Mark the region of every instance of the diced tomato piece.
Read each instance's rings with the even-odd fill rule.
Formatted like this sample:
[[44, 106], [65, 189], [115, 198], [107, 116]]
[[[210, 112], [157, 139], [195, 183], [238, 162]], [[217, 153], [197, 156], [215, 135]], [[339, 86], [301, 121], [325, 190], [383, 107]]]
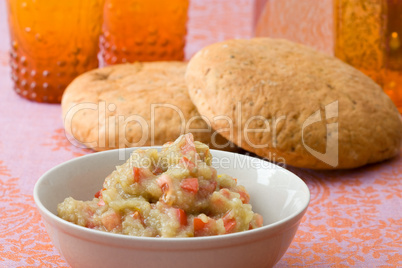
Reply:
[[255, 215], [256, 223], [257, 227], [262, 227], [263, 223], [263, 217], [259, 214], [256, 213]]
[[222, 219], [223, 221], [226, 232], [226, 233], [230, 233], [233, 232], [236, 226], [236, 220], [230, 216], [229, 212], [227, 213], [226, 213]]
[[225, 204], [224, 199], [223, 201], [221, 197], [217, 197], [219, 198], [213, 198], [215, 199], [211, 200], [211, 204], [216, 208], [220, 208], [224, 207]]
[[103, 190], [99, 190], [94, 196], [95, 198], [99, 198], [101, 195], [101, 191]]
[[143, 168], [133, 167], [133, 181], [139, 183], [144, 179], [146, 179], [154, 176], [154, 174], [148, 169], [147, 168]]
[[249, 224], [249, 230], [260, 227], [262, 227], [263, 223], [263, 217], [259, 214], [255, 213], [253, 219]]
[[224, 223], [224, 228], [225, 226], [226, 233], [230, 233], [233, 232], [234, 228], [235, 230], [236, 224], [236, 220], [232, 219]]
[[171, 179], [168, 175], [164, 174], [162, 174], [157, 180], [157, 182], [159, 186], [162, 190], [164, 193], [169, 192], [169, 191], [172, 187], [172, 183]]
[[196, 217], [196, 219], [195, 217], [193, 222], [194, 230], [194, 234], [195, 236], [199, 236], [201, 233], [206, 227], [207, 223], [206, 223], [201, 219]]
[[216, 225], [216, 221], [212, 218], [208, 217], [207, 218], [205, 223], [202, 219], [203, 218], [197, 217], [193, 219], [194, 236], [199, 236], [214, 235], [213, 231], [212, 230], [215, 225]]
[[161, 175], [159, 174], [163, 173], [163, 171], [161, 167], [157, 166], [156, 166], [152, 172], [154, 175]]
[[163, 193], [163, 194], [160, 199], [161, 201], [165, 202], [170, 205], [173, 201], [172, 202], [171, 197], [173, 189], [173, 183], [171, 179], [168, 175], [164, 174], [162, 174], [157, 180], [157, 182]]
[[195, 152], [196, 150], [194, 142], [194, 138], [192, 134], [191, 133], [187, 133], [189, 134], [184, 135], [185, 143], [180, 147], [183, 155], [187, 155], [190, 152]]
[[104, 188], [100, 190], [93, 196], [96, 198], [100, 198], [102, 195], [102, 191], [107, 189], [105, 188]]
[[121, 225], [121, 219], [120, 215], [119, 215], [113, 211], [113, 212], [105, 214], [102, 217], [102, 223], [108, 231], [111, 231]]
[[177, 215], [179, 222], [181, 226], [186, 226], [187, 224], [187, 216], [184, 210], [183, 210], [179, 208], [177, 210], [176, 208], [177, 214]]
[[220, 190], [220, 193], [225, 197], [228, 199], [229, 199], [231, 194], [229, 190], [225, 188], [224, 188]]
[[104, 200], [101, 198], [100, 198], [99, 202], [96, 204], [99, 206], [104, 206], [105, 204]]
[[185, 144], [185, 145], [181, 147], [181, 150], [184, 155], [188, 155], [190, 151], [191, 152], [194, 152], [195, 150], [195, 146], [189, 145], [190, 144]]
[[243, 191], [237, 191], [239, 192], [236, 192], [240, 194], [240, 198], [242, 202], [242, 203], [247, 204], [249, 203], [250, 199], [250, 197], [248, 193]]
[[199, 185], [198, 180], [197, 178], [186, 178], [181, 181], [180, 185], [182, 189], [191, 193], [195, 194], [197, 193], [199, 189]]
[[215, 181], [210, 181], [209, 183], [200, 187], [199, 191], [201, 196], [205, 197], [211, 194], [215, 191], [217, 184], [217, 182]]
[[224, 226], [227, 234], [228, 233], [232, 233], [236, 226], [236, 220], [234, 219], [230, 219], [226, 221], [224, 221]]
[[186, 157], [185, 156], [180, 160], [180, 164], [181, 162], [188, 170], [193, 171], [195, 167], [195, 163], [190, 160]]
[[98, 191], [95, 195], [95, 197], [99, 199], [99, 200], [97, 204], [99, 206], [104, 206], [105, 204], [105, 202], [104, 202], [102, 194], [103, 190], [107, 190], [104, 188], [102, 190]]
[[88, 221], [85, 226], [86, 227], [92, 229], [96, 227], [96, 226], [92, 221]]
[[141, 181], [143, 174], [142, 176], [141, 168], [135, 167], [133, 167], [133, 172], [134, 182], [140, 183], [139, 182]]
[[93, 218], [94, 212], [89, 206], [85, 206], [87, 207], [84, 207], [84, 211], [85, 211], [87, 215], [87, 219], [88, 219], [85, 225], [87, 228], [91, 228], [92, 229], [96, 227], [93, 221]]

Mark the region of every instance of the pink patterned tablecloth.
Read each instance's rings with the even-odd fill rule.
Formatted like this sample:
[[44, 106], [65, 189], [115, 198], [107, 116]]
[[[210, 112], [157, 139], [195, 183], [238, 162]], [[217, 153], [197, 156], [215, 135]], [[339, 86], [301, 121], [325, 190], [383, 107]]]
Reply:
[[[300, 266], [344, 267], [348, 266], [361, 267], [402, 267], [402, 157], [400, 156], [388, 161], [348, 171], [330, 171], [324, 172], [290, 168], [306, 182], [311, 192], [311, 203], [293, 242], [288, 250], [276, 267]], [[0, 1], [0, 204], [0, 267], [70, 267], [53, 246], [45, 230], [44, 225], [35, 207], [32, 194], [35, 182], [46, 171], [56, 165], [72, 158], [93, 152], [75, 147], [66, 139], [62, 122], [60, 105], [41, 104], [24, 100], [13, 92], [8, 63], [8, 40], [4, 1]], [[252, 35], [253, 13], [253, 0], [236, 0], [236, 6], [226, 1], [199, 0], [191, 2], [188, 44], [186, 50], [188, 57], [204, 45], [220, 40], [236, 37], [248, 37]], [[273, 28], [274, 34], [278, 34], [279, 29]]]

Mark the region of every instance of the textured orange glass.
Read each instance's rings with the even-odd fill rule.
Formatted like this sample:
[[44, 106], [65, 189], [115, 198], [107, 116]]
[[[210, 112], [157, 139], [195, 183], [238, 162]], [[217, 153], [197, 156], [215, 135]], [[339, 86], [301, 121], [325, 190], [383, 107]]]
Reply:
[[334, 0], [335, 36], [335, 55], [339, 58], [359, 69], [380, 84], [396, 105], [401, 113], [402, 111], [402, 4], [402, 0]]
[[184, 51], [186, 31], [187, 13], [189, 2], [188, 0], [105, 0], [103, 31], [100, 41], [102, 56], [105, 63], [109, 65], [119, 63], [139, 61], [178, 60], [184, 60]]
[[77, 0], [59, 0], [55, 1], [41, 0], [8, 0], [8, 17], [11, 40], [11, 62], [12, 76], [15, 91], [23, 97], [34, 101], [56, 103], [60, 101], [65, 88], [77, 75], [94, 68], [98, 67], [98, 42], [102, 24], [103, 0], [93, 0], [89, 1]]

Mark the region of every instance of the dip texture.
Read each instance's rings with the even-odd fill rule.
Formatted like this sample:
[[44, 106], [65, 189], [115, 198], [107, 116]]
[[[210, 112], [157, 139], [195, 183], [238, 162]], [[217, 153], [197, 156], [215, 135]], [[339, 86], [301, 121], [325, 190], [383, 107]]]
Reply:
[[224, 174], [218, 176], [216, 171], [211, 165], [212, 158], [208, 146], [200, 142], [194, 141], [193, 134], [187, 134], [179, 137], [176, 141], [164, 144], [160, 153], [155, 149], [135, 150], [125, 164], [117, 167], [104, 181], [103, 187], [91, 201], [79, 201], [69, 197], [58, 205], [58, 215], [63, 219], [82, 226], [103, 231], [135, 236], [158, 237], [191, 237], [217, 235], [238, 232], [261, 227], [263, 220], [259, 214], [253, 212], [249, 201], [250, 197], [245, 188], [237, 183], [236, 179]]

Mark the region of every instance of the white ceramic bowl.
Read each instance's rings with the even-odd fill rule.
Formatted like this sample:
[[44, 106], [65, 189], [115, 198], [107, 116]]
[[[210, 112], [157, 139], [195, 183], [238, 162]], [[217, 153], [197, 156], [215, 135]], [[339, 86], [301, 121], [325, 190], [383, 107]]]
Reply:
[[279, 261], [288, 248], [296, 232], [302, 217], [307, 209], [311, 197], [308, 188], [302, 180], [292, 173], [278, 166], [259, 159], [243, 155], [220, 151], [211, 150], [214, 159], [213, 164], [217, 169], [219, 174], [226, 173], [238, 179], [238, 183], [245, 186], [251, 197], [251, 203], [254, 211], [261, 214], [264, 219], [264, 227], [239, 233], [217, 236], [190, 238], [151, 238], [133, 237], [108, 233], [82, 227], [63, 220], [57, 216], [57, 204], [69, 196], [82, 200], [90, 200], [97, 191], [102, 188], [104, 178], [114, 170], [115, 166], [124, 163], [133, 149], [126, 149], [95, 153], [74, 159], [57, 166], [45, 173], [37, 182], [34, 189], [34, 199], [44, 221], [48, 233], [55, 246], [72, 267], [136, 267], [147, 268], [160, 267], [175, 268], [184, 267], [221, 268], [270, 267]]

